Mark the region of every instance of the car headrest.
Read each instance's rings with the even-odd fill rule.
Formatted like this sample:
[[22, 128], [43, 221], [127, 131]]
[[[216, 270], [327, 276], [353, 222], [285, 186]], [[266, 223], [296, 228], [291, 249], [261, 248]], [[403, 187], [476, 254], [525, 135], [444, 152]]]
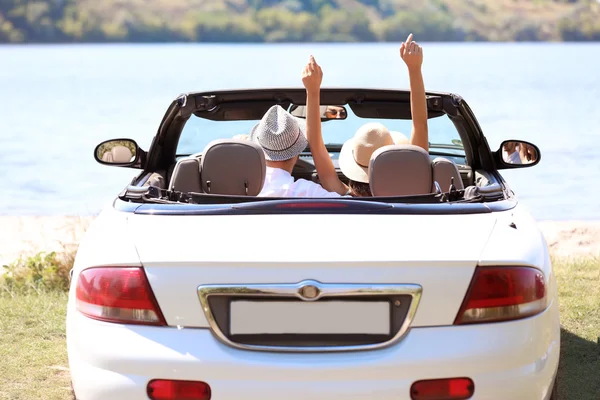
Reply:
[[204, 150], [201, 162], [201, 181], [202, 189], [205, 193], [227, 195], [242, 195], [255, 196], [259, 194], [264, 184], [266, 173], [266, 164], [264, 152], [260, 146], [248, 140], [221, 139], [210, 142]]
[[414, 145], [404, 144], [402, 145], [388, 145], [376, 150], [371, 157], [369, 167], [369, 179], [372, 196], [403, 196], [427, 194], [434, 193], [432, 166], [429, 155], [423, 148]]
[[111, 151], [113, 154], [113, 159], [118, 162], [125, 163], [132, 161], [133, 155], [130, 149], [124, 146], [115, 146]]
[[439, 157], [434, 159], [432, 163], [433, 167], [433, 179], [438, 182], [443, 192], [448, 192], [453, 178], [454, 178], [454, 185], [457, 191], [465, 188], [459, 171], [455, 163], [448, 159]]
[[113, 163], [127, 163], [132, 161], [133, 155], [130, 149], [125, 146], [117, 145], [112, 148], [109, 152], [104, 153], [102, 160], [106, 162]]
[[194, 154], [180, 159], [179, 159], [175, 165], [170, 180], [170, 184], [169, 186], [170, 190], [182, 192], [190, 192], [201, 193], [200, 162], [199, 160], [200, 154]]

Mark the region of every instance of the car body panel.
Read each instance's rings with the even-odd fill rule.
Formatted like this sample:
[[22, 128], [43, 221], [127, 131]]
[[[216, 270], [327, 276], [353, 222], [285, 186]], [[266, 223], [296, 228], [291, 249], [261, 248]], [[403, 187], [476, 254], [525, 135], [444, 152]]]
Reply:
[[90, 267], [115, 265], [126, 266], [141, 266], [140, 259], [135, 246], [134, 238], [130, 233], [128, 226], [128, 220], [132, 213], [122, 212], [118, 211], [112, 208], [105, 208], [94, 220], [91, 224], [80, 242], [74, 265], [74, 272], [78, 273], [81, 269]]
[[[136, 246], [152, 288], [163, 313], [169, 325], [209, 327], [198, 300], [196, 287], [205, 284], [296, 283], [310, 278], [323, 283], [403, 283], [422, 285], [424, 291], [412, 326], [448, 325], [453, 323], [483, 249], [496, 221], [492, 214], [456, 216], [396, 215], [269, 215], [165, 217], [135, 215], [131, 217], [129, 229], [136, 232]], [[471, 233], [468, 247], [464, 246], [465, 237], [453, 232], [458, 228]], [[311, 244], [310, 248], [294, 247], [294, 243], [302, 243], [307, 235]], [[157, 230], [173, 233], [165, 237], [154, 235]], [[274, 226], [280, 226], [289, 233], [274, 232]]]
[[86, 335], [79, 335], [72, 331], [67, 332], [71, 340], [70, 363], [76, 393], [82, 393], [81, 400], [113, 399], [118, 400], [146, 399], [145, 384], [155, 378], [205, 381], [210, 384], [214, 399], [225, 400], [249, 399], [254, 400], [304, 399], [308, 397], [315, 400], [368, 399], [388, 400], [409, 399], [410, 386], [415, 380], [469, 376], [475, 383], [474, 400], [542, 400], [548, 397], [559, 360], [560, 336], [551, 329], [558, 305], [554, 300], [545, 312], [533, 317], [517, 321], [479, 325], [413, 328], [403, 341], [384, 349], [356, 353], [300, 354], [267, 353], [233, 349], [216, 340], [208, 329], [135, 326], [112, 324], [89, 319], [79, 314], [71, 314], [73, 325], [85, 330]]
[[[468, 215], [226, 215], [174, 216], [140, 215], [108, 209], [99, 215], [84, 240], [74, 268], [74, 280], [82, 269], [99, 265], [143, 266], [169, 327], [147, 327], [106, 323], [90, 319], [75, 311], [73, 284], [67, 314], [68, 353], [75, 391], [80, 399], [145, 399], [145, 387], [150, 378], [207, 380], [218, 399], [238, 398], [244, 393], [248, 399], [292, 398], [310, 392], [313, 399], [361, 398], [408, 399], [411, 382], [422, 379], [468, 375], [476, 384], [474, 399], [548, 399], [558, 364], [560, 349], [560, 331], [556, 285], [543, 235], [525, 209], [518, 206], [508, 211]], [[197, 295], [197, 286], [208, 283], [294, 283], [309, 278], [327, 282], [366, 283], [417, 283], [423, 286], [423, 295], [409, 332], [402, 340], [384, 349], [354, 353], [288, 355], [238, 350], [221, 343], [209, 329]], [[543, 314], [517, 321], [459, 326], [451, 326], [477, 265], [529, 265], [543, 270], [548, 286], [549, 307]], [[272, 234], [274, 224], [288, 227], [294, 239]], [[303, 243], [309, 234], [311, 248], [300, 248], [289, 255], [295, 243]]]
[[[473, 266], [477, 263], [495, 224], [496, 213], [471, 215], [328, 215], [296, 214], [274, 215], [170, 216], [135, 215], [129, 217], [128, 230], [136, 232], [135, 243], [137, 251], [145, 266], [150, 266], [154, 263], [225, 262], [241, 262], [252, 263], [289, 261], [291, 257], [296, 262], [355, 262], [360, 261], [425, 263], [430, 261], [451, 263], [467, 261]], [[295, 245], [310, 240], [310, 248], [293, 249]], [[469, 246], [463, 246], [468, 238]], [[427, 251], [434, 246], [436, 251]]]
[[[549, 297], [558, 300], [558, 295], [556, 277], [553, 270], [547, 243], [534, 218], [526, 211], [522, 205], [518, 205], [513, 210], [502, 213], [497, 213], [498, 217], [497, 222], [479, 261], [479, 266], [516, 265], [522, 265], [536, 267], [543, 272], [546, 282], [546, 289]], [[558, 323], [554, 329], [559, 329]]]

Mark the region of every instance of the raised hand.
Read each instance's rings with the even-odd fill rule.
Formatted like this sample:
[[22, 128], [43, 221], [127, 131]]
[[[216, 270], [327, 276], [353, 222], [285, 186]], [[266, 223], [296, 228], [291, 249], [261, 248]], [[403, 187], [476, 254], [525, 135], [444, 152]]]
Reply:
[[323, 73], [321, 68], [316, 62], [312, 54], [309, 58], [308, 64], [303, 68], [302, 73], [302, 81], [304, 86], [308, 92], [319, 92], [323, 76]]
[[410, 84], [410, 103], [413, 129], [411, 135], [410, 143], [420, 147], [427, 151], [429, 150], [428, 127], [428, 117], [426, 95], [421, 69], [423, 58], [423, 53], [421, 47], [415, 42], [413, 42], [413, 36], [411, 32], [406, 41], [400, 46], [400, 56], [407, 66]]
[[415, 42], [413, 42], [413, 35], [412, 33], [408, 35], [407, 41], [401, 44], [400, 51], [400, 56], [405, 63], [409, 69], [420, 69], [422, 64], [423, 59], [423, 55], [422, 48]]

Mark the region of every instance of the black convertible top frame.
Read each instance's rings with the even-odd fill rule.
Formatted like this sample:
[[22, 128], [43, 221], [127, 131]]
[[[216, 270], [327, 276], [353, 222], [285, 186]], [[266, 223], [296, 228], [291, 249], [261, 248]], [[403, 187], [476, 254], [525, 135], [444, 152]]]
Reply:
[[[215, 121], [259, 120], [271, 106], [278, 104], [287, 109], [292, 104], [303, 105], [306, 101], [306, 92], [304, 88], [262, 88], [260, 89], [247, 89], [193, 92], [180, 95], [170, 105], [163, 118], [149, 150], [144, 170], [132, 184], [140, 180], [146, 173], [167, 169], [175, 162], [177, 145], [182, 131], [191, 115]], [[504, 187], [505, 183], [497, 171], [496, 162], [475, 116], [465, 101], [458, 95], [451, 93], [426, 91], [429, 118], [436, 118], [445, 114], [454, 124], [462, 140], [468, 165], [474, 170], [481, 169], [492, 173]], [[368, 89], [370, 88], [321, 88], [321, 104], [347, 105], [358, 117], [380, 119], [410, 119], [410, 90]]]
[[[259, 120], [270, 107], [277, 104], [288, 110], [291, 104], [300, 105], [306, 105], [306, 89], [288, 88], [280, 89], [252, 89], [195, 93], [184, 95], [186, 99], [182, 116], [189, 112], [198, 117], [218, 121], [245, 120]], [[402, 90], [366, 89], [349, 88], [345, 89], [328, 89], [321, 89], [321, 103], [333, 105], [348, 105], [357, 116], [363, 118], [398, 119], [411, 119], [410, 104], [410, 92]], [[454, 112], [456, 105], [443, 100], [449, 98], [450, 94], [429, 92], [427, 98], [429, 119]]]

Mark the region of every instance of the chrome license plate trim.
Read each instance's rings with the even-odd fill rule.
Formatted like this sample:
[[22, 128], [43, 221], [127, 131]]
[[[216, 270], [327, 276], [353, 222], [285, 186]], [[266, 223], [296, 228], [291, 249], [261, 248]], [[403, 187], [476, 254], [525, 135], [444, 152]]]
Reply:
[[[304, 280], [298, 283], [286, 284], [221, 284], [199, 285], [198, 290], [198, 295], [204, 313], [214, 336], [223, 343], [234, 348], [246, 350], [274, 352], [340, 352], [373, 350], [388, 347], [400, 341], [408, 332], [419, 304], [422, 292], [422, 286], [415, 284], [356, 284], [324, 283], [314, 280]], [[209, 296], [247, 297], [257, 296], [263, 298], [295, 298], [305, 301], [315, 301], [329, 297], [341, 298], [350, 297], [357, 301], [361, 296], [378, 297], [400, 296], [398, 295], [411, 295], [411, 302], [407, 313], [400, 328], [392, 338], [385, 342], [361, 345], [323, 346], [304, 347], [255, 345], [233, 342], [222, 332], [210, 307]]]

